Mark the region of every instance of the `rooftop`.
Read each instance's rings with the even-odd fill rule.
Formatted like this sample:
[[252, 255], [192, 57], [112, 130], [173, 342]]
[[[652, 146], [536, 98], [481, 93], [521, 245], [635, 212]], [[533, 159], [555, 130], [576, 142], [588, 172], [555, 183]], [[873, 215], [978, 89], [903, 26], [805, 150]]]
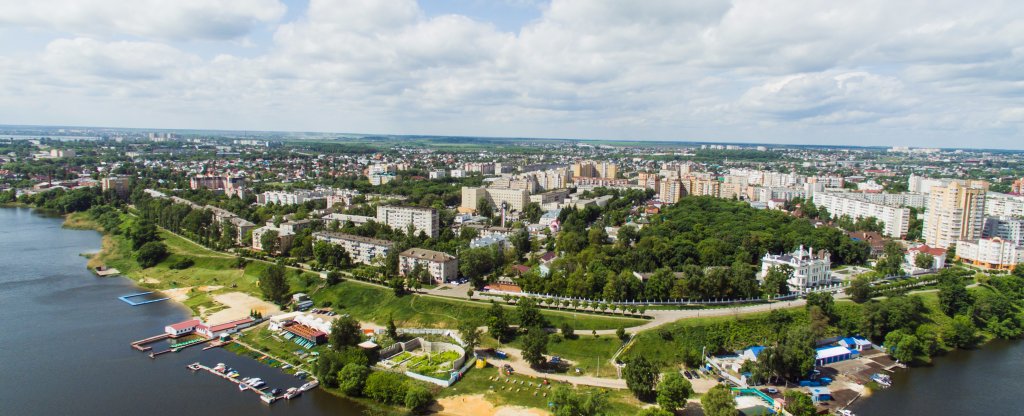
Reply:
[[422, 260], [426, 260], [436, 262], [443, 262], [457, 259], [455, 257], [446, 253], [442, 252], [418, 248], [412, 248], [401, 253], [401, 257], [409, 257]]
[[321, 231], [313, 234], [315, 238], [319, 236], [358, 242], [383, 246], [392, 247], [394, 243], [390, 241], [386, 240], [373, 238], [338, 232], [326, 231]]

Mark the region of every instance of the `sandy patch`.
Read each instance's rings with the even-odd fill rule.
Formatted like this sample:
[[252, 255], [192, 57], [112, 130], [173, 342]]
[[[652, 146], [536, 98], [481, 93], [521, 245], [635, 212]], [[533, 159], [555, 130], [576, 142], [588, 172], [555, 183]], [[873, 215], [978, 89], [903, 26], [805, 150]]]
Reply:
[[504, 406], [496, 407], [485, 399], [483, 395], [478, 394], [476, 395], [463, 395], [438, 399], [434, 414], [445, 416], [545, 416], [551, 414], [543, 410], [518, 406]]
[[206, 321], [214, 324], [221, 323], [244, 318], [249, 316], [250, 312], [254, 310], [262, 313], [265, 318], [282, 312], [280, 308], [272, 303], [262, 300], [241, 292], [231, 292], [227, 293], [213, 295], [213, 300], [223, 305], [227, 308], [214, 313], [207, 317]]
[[161, 281], [157, 279], [150, 277], [146, 277], [141, 280], [141, 283], [146, 284], [159, 284]]
[[160, 292], [168, 296], [172, 300], [176, 302], [182, 303], [186, 301], [189, 297], [189, 293], [192, 287], [182, 287], [178, 288], [161, 290]]

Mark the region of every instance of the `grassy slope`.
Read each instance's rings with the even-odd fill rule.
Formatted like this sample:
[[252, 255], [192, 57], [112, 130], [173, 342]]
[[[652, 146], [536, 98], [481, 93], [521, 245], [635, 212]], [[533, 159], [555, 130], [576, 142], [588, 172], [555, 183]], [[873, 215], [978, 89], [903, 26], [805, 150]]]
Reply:
[[[345, 281], [335, 286], [314, 292], [312, 296], [318, 305], [325, 305], [328, 301], [340, 312], [350, 314], [358, 319], [384, 324], [392, 316], [398, 326], [411, 327], [437, 327], [454, 328], [461, 319], [482, 319], [490, 305], [486, 303], [413, 295], [395, 296], [392, 290], [377, 286], [354, 281]], [[555, 327], [564, 322], [569, 322], [577, 329], [613, 329], [623, 325], [627, 327], [642, 324], [643, 320], [553, 311], [541, 311]], [[510, 312], [515, 308], [506, 307]]]
[[[580, 368], [583, 375], [588, 375], [602, 377], [616, 377], [617, 373], [614, 367], [610, 362], [611, 358], [622, 344], [616, 336], [600, 336], [596, 337], [588, 335], [565, 339], [559, 334], [550, 336], [547, 348], [547, 356], [558, 356], [573, 363], [572, 368]], [[510, 343], [513, 347], [522, 349], [522, 344], [519, 338]], [[571, 376], [575, 372], [569, 372]]]

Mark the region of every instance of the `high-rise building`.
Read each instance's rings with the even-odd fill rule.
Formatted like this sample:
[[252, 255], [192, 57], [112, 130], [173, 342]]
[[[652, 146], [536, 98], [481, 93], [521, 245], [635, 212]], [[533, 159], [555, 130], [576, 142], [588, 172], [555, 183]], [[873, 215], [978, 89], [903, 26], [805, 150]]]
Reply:
[[923, 237], [928, 245], [941, 248], [948, 248], [959, 240], [973, 240], [982, 236], [984, 222], [985, 198], [989, 183], [982, 181], [952, 181], [945, 185], [932, 186], [929, 192], [928, 206], [923, 224]]
[[617, 165], [611, 162], [603, 161], [604, 162], [588, 161], [581, 161], [573, 164], [572, 168], [573, 178], [607, 178], [612, 179], [617, 177], [618, 171]]
[[900, 238], [905, 237], [909, 229], [910, 209], [893, 204], [885, 204], [874, 202], [857, 193], [842, 193], [821, 192], [813, 194], [813, 202], [820, 208], [825, 208], [834, 219], [845, 215], [853, 219], [873, 217], [884, 224], [883, 234], [890, 237]]
[[670, 179], [661, 183], [661, 187], [659, 195], [660, 200], [665, 203], [677, 203], [682, 197], [686, 195], [686, 189], [680, 179]]
[[104, 191], [112, 190], [121, 197], [127, 197], [129, 192], [129, 178], [125, 176], [104, 177], [101, 181], [101, 189]]

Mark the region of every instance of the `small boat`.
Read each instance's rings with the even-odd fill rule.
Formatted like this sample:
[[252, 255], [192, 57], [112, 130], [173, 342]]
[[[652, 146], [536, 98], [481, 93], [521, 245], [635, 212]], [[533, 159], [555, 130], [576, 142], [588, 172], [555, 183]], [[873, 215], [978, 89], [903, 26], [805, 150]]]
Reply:
[[852, 411], [845, 409], [839, 409], [838, 411], [837, 409], [837, 414], [841, 416], [855, 416], [855, 415]]
[[244, 391], [249, 388], [249, 385], [243, 382], [244, 383], [239, 383], [238, 386], [240, 391]]
[[889, 387], [892, 383], [891, 379], [887, 374], [876, 373], [871, 376], [871, 380], [883, 387]]
[[270, 391], [270, 393], [271, 395], [276, 396], [280, 395], [282, 392], [282, 390], [278, 388], [275, 388]]
[[300, 389], [293, 387], [289, 387], [286, 391], [283, 397], [290, 400], [291, 399], [297, 397], [303, 393]]
[[266, 383], [261, 380], [250, 381], [249, 385], [254, 388], [258, 388], [264, 386]]
[[264, 394], [261, 394], [260, 397], [261, 400], [266, 403], [269, 404], [273, 403], [276, 399], [276, 397]]
[[226, 371], [226, 365], [223, 363], [218, 363], [213, 369], [213, 370], [221, 373], [225, 373]]
[[230, 378], [235, 378], [239, 377], [240, 374], [237, 372], [232, 371], [226, 375]]
[[299, 390], [305, 392], [303, 391], [308, 391], [318, 386], [318, 382], [314, 380], [309, 382], [302, 385]]

